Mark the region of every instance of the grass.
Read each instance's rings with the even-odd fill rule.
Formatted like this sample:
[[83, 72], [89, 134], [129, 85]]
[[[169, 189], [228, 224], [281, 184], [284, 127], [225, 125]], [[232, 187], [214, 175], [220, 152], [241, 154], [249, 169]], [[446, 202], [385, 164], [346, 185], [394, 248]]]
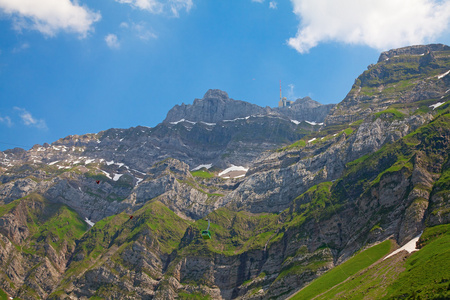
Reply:
[[208, 300], [212, 299], [210, 295], [205, 295], [201, 293], [189, 293], [182, 292], [178, 293], [178, 299], [183, 300]]
[[203, 178], [206, 179], [213, 178], [214, 176], [215, 175], [205, 170], [197, 170], [199, 171], [195, 171], [191, 172], [192, 176], [197, 177]]
[[0, 291], [0, 300], [9, 300], [7, 295], [1, 288]]
[[390, 285], [387, 290], [387, 296], [383, 299], [450, 299], [450, 270], [449, 266], [450, 258], [450, 223], [444, 225], [440, 225], [426, 229], [420, 240], [424, 247], [419, 251], [415, 252], [406, 260], [405, 265], [406, 270], [400, 274], [397, 280]]
[[388, 240], [359, 253], [342, 264], [332, 269], [312, 282], [307, 286], [298, 292], [292, 299], [304, 300], [312, 298], [326, 291], [336, 285], [342, 282], [349, 277], [355, 274], [359, 271], [369, 266], [387, 254], [388, 254], [391, 248], [391, 241]]
[[395, 256], [380, 262], [365, 269], [341, 284], [335, 286], [316, 298], [325, 300], [336, 299], [375, 299], [449, 299], [450, 295], [450, 272], [448, 268], [448, 261], [450, 261], [450, 250], [448, 246], [450, 242], [450, 224], [446, 224], [433, 227], [426, 228], [419, 241], [422, 248], [420, 250], [409, 255], [405, 261], [401, 258], [396, 259]]
[[374, 115], [376, 119], [381, 118], [387, 120], [401, 120], [405, 118], [405, 115], [396, 109], [392, 108], [389, 109], [375, 113]]

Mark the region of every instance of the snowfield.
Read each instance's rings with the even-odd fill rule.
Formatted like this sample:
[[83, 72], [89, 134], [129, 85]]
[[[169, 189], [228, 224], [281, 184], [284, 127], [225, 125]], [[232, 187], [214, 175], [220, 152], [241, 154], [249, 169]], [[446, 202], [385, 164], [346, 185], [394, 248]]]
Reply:
[[89, 226], [93, 227], [95, 224], [95, 223], [90, 220], [89, 220], [86, 216], [85, 221]]
[[242, 166], [236, 166], [232, 165], [232, 166], [224, 170], [217, 175], [220, 176], [221, 176], [233, 171], [238, 171], [245, 172], [249, 171], [247, 170], [249, 169]]
[[388, 255], [382, 260], [384, 260], [400, 252], [401, 251], [405, 250], [409, 253], [420, 250], [416, 248], [416, 243], [419, 239], [422, 233], [421, 233], [410, 241], [400, 248], [396, 250]]
[[438, 102], [438, 103], [428, 106], [433, 108], [433, 110], [438, 107], [444, 104], [444, 102]]
[[439, 79], [440, 79], [446, 76], [450, 73], [450, 70], [442, 74], [437, 76], [438, 78]]
[[192, 171], [200, 170], [202, 168], [210, 169], [212, 167], [212, 163], [208, 164], [203, 164], [198, 166], [191, 170]]

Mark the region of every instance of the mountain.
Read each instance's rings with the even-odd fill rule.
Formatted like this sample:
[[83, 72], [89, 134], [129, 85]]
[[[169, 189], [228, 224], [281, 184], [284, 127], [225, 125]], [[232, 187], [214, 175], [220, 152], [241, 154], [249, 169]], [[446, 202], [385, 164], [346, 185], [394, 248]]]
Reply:
[[[379, 62], [360, 75], [348, 95], [337, 106], [324, 106], [308, 98], [298, 99], [288, 108], [262, 108], [245, 102], [229, 99], [225, 91], [211, 90], [191, 105], [176, 106], [168, 114], [166, 120], [154, 128], [111, 129], [97, 134], [67, 137], [52, 144], [37, 145], [28, 151], [18, 148], [1, 152], [0, 195], [0, 288], [8, 295], [25, 299], [285, 299], [304, 287], [296, 297], [307, 299], [317, 296], [326, 299], [348, 295], [358, 299], [366, 295], [379, 299], [447, 297], [449, 272], [447, 267], [450, 208], [450, 93], [450, 48], [442, 44], [397, 49], [381, 53]], [[378, 259], [420, 235], [417, 252], [409, 254], [404, 251], [382, 261]], [[234, 178], [222, 174], [230, 164], [245, 166], [249, 170]], [[200, 232], [208, 227], [209, 220], [212, 240], [204, 240]]]
[[371, 114], [385, 110], [389, 107], [402, 107], [411, 113], [421, 106], [425, 106], [430, 99], [438, 99], [447, 94], [450, 78], [446, 76], [448, 69], [448, 54], [450, 47], [442, 44], [427, 45], [407, 47], [388, 51], [381, 54], [377, 64], [368, 66], [367, 70], [357, 78], [351, 90], [341, 103], [334, 107], [325, 120], [326, 125], [334, 125], [349, 122], [354, 122]]
[[238, 100], [230, 99], [227, 93], [216, 89], [207, 91], [202, 99], [195, 99], [193, 105], [187, 104], [177, 105], [171, 109], [168, 113], [164, 123], [171, 122], [173, 123], [182, 121], [187, 122], [193, 122], [214, 123], [258, 116], [277, 117], [298, 122], [305, 121], [320, 123], [324, 120], [329, 111], [336, 105], [333, 104], [323, 105], [307, 97], [297, 100], [289, 106], [272, 108], [268, 107], [263, 108], [254, 104]]

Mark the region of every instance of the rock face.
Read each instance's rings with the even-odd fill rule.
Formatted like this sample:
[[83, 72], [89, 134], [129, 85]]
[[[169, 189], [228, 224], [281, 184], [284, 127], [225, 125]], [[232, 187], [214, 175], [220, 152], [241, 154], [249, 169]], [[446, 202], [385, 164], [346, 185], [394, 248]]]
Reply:
[[193, 105], [177, 105], [169, 111], [164, 122], [176, 122], [183, 119], [195, 122], [203, 122], [214, 123], [226, 120], [233, 120], [237, 118], [244, 118], [253, 115], [266, 115], [270, 111], [269, 107], [265, 109], [254, 104], [238, 100], [234, 100], [229, 98], [226, 92], [216, 89], [211, 90], [208, 90], [202, 99], [195, 99]]
[[[322, 105], [308, 98], [299, 99], [289, 108], [263, 108], [245, 102], [229, 99], [225, 91], [211, 90], [191, 105], [177, 106], [170, 111], [165, 121], [154, 128], [111, 129], [97, 134], [67, 137], [52, 144], [37, 145], [28, 151], [17, 148], [0, 153], [0, 288], [21, 299], [88, 299], [94, 297], [110, 299], [182, 299], [188, 297], [220, 299], [282, 299], [363, 248], [391, 237], [401, 246], [427, 227], [450, 223], [449, 205], [450, 101], [448, 76], [444, 75], [450, 68], [448, 46], [430, 45], [403, 48], [382, 53], [379, 62], [361, 75], [347, 97], [336, 107]], [[250, 167], [242, 178], [224, 179], [217, 174], [231, 163]], [[201, 232], [208, 227], [207, 217], [210, 222], [211, 240], [203, 240]], [[213, 168], [191, 172], [194, 166], [213, 163]], [[96, 223], [92, 228], [85, 222], [86, 218]], [[327, 112], [326, 125], [313, 125], [323, 121]]]
[[163, 123], [178, 122], [182, 120], [193, 122], [218, 123], [216, 122], [235, 120], [239, 118], [246, 118], [250, 116], [276, 116], [281, 118], [285, 118], [297, 121], [307, 121], [319, 123], [323, 122], [327, 114], [335, 105], [333, 104], [323, 105], [307, 97], [301, 99], [297, 99], [290, 107], [277, 107], [273, 108], [267, 107], [263, 108], [259, 106], [242, 101], [230, 99], [227, 93], [223, 91], [215, 89], [207, 92], [202, 99], [195, 99], [193, 105], [177, 105], [169, 111]]
[[331, 104], [323, 105], [313, 100], [309, 97], [297, 99], [292, 105], [288, 107], [284, 107], [274, 108], [273, 111], [280, 114], [288, 117], [293, 120], [302, 121], [306, 121], [318, 123], [322, 123], [330, 111], [336, 104]]
[[402, 106], [410, 112], [416, 110], [421, 104], [416, 102], [431, 99], [439, 99], [447, 94], [450, 81], [450, 77], [443, 75], [450, 69], [447, 62], [450, 55], [450, 47], [439, 44], [434, 45], [406, 47], [385, 52], [381, 54], [377, 64], [369, 66], [367, 70], [357, 78], [351, 90], [342, 102], [333, 108], [325, 120], [326, 125], [334, 125], [353, 122], [363, 119], [370, 114], [382, 111], [393, 105], [412, 104]]

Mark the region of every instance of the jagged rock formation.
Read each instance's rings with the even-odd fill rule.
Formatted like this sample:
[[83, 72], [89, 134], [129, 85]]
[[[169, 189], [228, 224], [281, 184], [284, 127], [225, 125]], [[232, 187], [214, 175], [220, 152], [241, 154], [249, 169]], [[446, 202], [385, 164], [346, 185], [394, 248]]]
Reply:
[[381, 54], [377, 64], [369, 66], [367, 70], [357, 78], [351, 90], [344, 100], [331, 110], [325, 121], [326, 125], [334, 125], [352, 122], [362, 119], [369, 115], [397, 105], [407, 108], [411, 113], [421, 105], [420, 101], [437, 100], [447, 94], [450, 81], [450, 77], [446, 76], [449, 70], [448, 61], [450, 47], [439, 44], [436, 45], [418, 46], [407, 47], [388, 51]]
[[[391, 50], [382, 54], [379, 62], [361, 75], [348, 95], [326, 118], [326, 127], [301, 122], [301, 113], [316, 111], [318, 118], [306, 120], [319, 123], [328, 107], [306, 98], [297, 100], [290, 109], [279, 108], [269, 109], [230, 99], [223, 91], [211, 90], [200, 100], [174, 108], [163, 123], [153, 128], [111, 129], [101, 133], [67, 137], [52, 144], [37, 145], [28, 151], [17, 148], [0, 153], [0, 288], [9, 294], [24, 299], [87, 299], [93, 297], [113, 299], [176, 299], [190, 297], [209, 297], [213, 299], [284, 299], [294, 291], [348, 258], [361, 248], [391, 238], [401, 245], [428, 227], [449, 223], [450, 100], [448, 76], [450, 49], [442, 45], [428, 45]], [[221, 166], [237, 162], [250, 167], [245, 177], [227, 180], [217, 176]], [[203, 240], [199, 233], [207, 227], [206, 216], [211, 222], [212, 240]], [[213, 162], [216, 168], [191, 172], [193, 166]], [[91, 229], [86, 218], [97, 223]], [[247, 115], [250, 111], [259, 111], [261, 115]]]
[[305, 121], [320, 123], [324, 120], [329, 111], [336, 105], [333, 104], [323, 105], [315, 101], [308, 97], [298, 99], [289, 107], [277, 107], [273, 108], [267, 107], [262, 107], [242, 101], [230, 99], [227, 93], [217, 89], [207, 91], [202, 99], [195, 99], [193, 105], [177, 105], [171, 109], [163, 123], [184, 121], [197, 122], [214, 123], [233, 120], [240, 118], [246, 118], [250, 116], [272, 116], [300, 122]]

